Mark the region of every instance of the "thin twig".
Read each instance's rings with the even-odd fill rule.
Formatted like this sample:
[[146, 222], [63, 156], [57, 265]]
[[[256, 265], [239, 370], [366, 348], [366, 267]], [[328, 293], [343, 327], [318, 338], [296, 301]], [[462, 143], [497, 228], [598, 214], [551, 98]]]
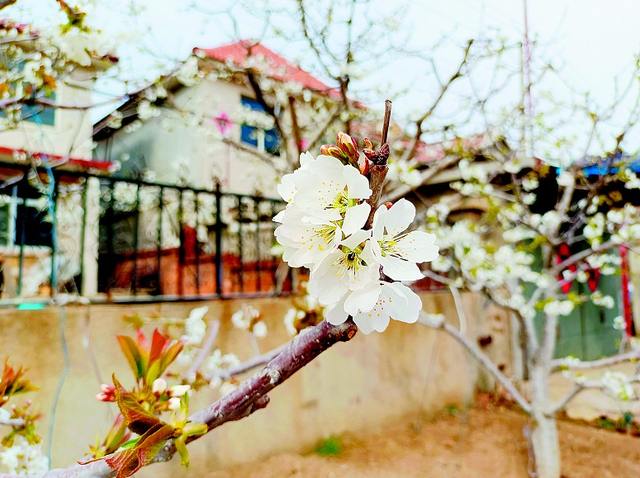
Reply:
[[571, 360], [563, 359], [556, 359], [551, 362], [551, 372], [564, 369], [579, 370], [584, 370], [605, 367], [629, 361], [640, 360], [640, 350], [636, 350], [624, 354], [620, 354], [598, 360], [590, 361], [581, 361], [573, 363]]
[[509, 393], [519, 406], [527, 413], [531, 413], [531, 406], [515, 387], [513, 383], [499, 369], [471, 340], [461, 334], [459, 330], [444, 321], [438, 324], [435, 324], [427, 318], [425, 312], [421, 312], [419, 323], [435, 329], [444, 331], [462, 345], [476, 361], [486, 368]]
[[206, 358], [210, 353], [217, 337], [220, 325], [220, 320], [215, 320], [210, 324], [210, 328], [209, 333], [202, 348], [191, 366], [187, 371], [182, 377], [183, 379], [187, 379], [195, 374], [199, 369], [203, 363]]

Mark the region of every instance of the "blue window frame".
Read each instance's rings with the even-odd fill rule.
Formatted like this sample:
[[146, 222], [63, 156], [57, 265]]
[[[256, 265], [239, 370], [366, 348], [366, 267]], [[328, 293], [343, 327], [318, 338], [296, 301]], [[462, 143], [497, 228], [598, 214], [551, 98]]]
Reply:
[[[241, 130], [241, 142], [250, 145], [273, 155], [280, 155], [280, 138], [275, 128], [264, 130], [260, 128], [242, 123]], [[247, 108], [256, 111], [264, 112], [265, 110], [257, 100], [242, 96], [241, 101], [243, 108]]]

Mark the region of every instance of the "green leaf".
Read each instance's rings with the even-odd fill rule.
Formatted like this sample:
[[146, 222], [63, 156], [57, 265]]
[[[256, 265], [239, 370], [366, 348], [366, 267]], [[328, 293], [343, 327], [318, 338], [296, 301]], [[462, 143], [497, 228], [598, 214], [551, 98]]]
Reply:
[[185, 438], [193, 436], [198, 436], [207, 433], [208, 429], [207, 425], [204, 423], [193, 422], [189, 422], [185, 424], [183, 429], [182, 434]]
[[174, 444], [178, 453], [180, 454], [181, 465], [187, 468], [189, 467], [189, 455], [188, 450], [186, 444], [186, 437], [180, 436], [174, 440]]
[[117, 338], [120, 346], [125, 356], [136, 379], [139, 380], [144, 377], [147, 366], [147, 355], [131, 337], [118, 335]]

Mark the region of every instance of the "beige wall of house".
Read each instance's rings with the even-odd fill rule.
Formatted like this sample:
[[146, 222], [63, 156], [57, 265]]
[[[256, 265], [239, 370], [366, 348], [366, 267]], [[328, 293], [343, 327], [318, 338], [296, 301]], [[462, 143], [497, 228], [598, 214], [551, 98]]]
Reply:
[[[336, 345], [272, 393], [270, 406], [243, 421], [226, 424], [190, 446], [192, 468], [190, 477], [204, 476], [209, 469], [256, 460], [275, 453], [311, 450], [319, 440], [348, 431], [372, 430], [408, 415], [438, 412], [450, 404], [462, 404], [470, 398], [478, 376], [477, 368], [457, 343], [442, 333], [423, 326], [393, 323], [384, 334], [359, 335], [349, 343]], [[109, 380], [113, 371], [126, 386], [132, 386], [131, 374], [117, 345], [115, 334], [132, 334], [122, 319], [123, 315], [137, 312], [144, 316], [185, 317], [190, 309], [203, 304], [185, 303], [151, 305], [71, 307], [66, 308], [65, 336], [70, 352], [71, 367], [55, 417], [53, 452], [53, 467], [59, 467], [74, 463], [87, 449], [87, 445], [106, 433], [116, 408], [95, 400], [100, 382]], [[59, 333], [64, 310], [50, 307], [42, 311], [5, 310], [0, 316], [0, 350], [15, 363], [29, 367], [29, 378], [42, 389], [29, 397], [43, 414], [39, 430], [45, 435], [51, 416], [52, 399], [64, 367], [64, 360]], [[234, 329], [228, 318], [241, 306], [242, 300], [210, 301], [207, 320], [222, 319], [217, 346], [224, 351], [234, 351], [244, 360], [252, 355], [251, 343], [245, 333]], [[250, 304], [262, 311], [269, 328], [268, 337], [258, 340], [261, 350], [266, 351], [288, 340], [282, 319], [290, 304], [290, 299], [252, 299]], [[451, 323], [458, 324], [450, 293], [427, 293], [422, 295], [425, 309], [432, 312], [443, 312]], [[476, 318], [484, 306], [476, 294], [464, 293], [463, 300], [468, 320], [466, 334], [473, 339], [486, 332], [478, 329]], [[142, 471], [142, 476], [183, 476], [178, 460]], [[216, 392], [205, 390], [190, 404], [194, 412], [216, 398]]]
[[[140, 127], [130, 132], [126, 132], [127, 127], [117, 131], [109, 138], [100, 142], [95, 156], [120, 161], [125, 158], [133, 162], [143, 160], [147, 168], [156, 172], [156, 179], [161, 182], [175, 183], [180, 162], [188, 164], [187, 184], [194, 187], [212, 188], [216, 178], [221, 180], [223, 191], [248, 195], [260, 191], [264, 197], [277, 197], [275, 185], [279, 179], [274, 168], [255, 155], [241, 151], [231, 145], [223, 143], [213, 118], [225, 112], [231, 118], [238, 117], [242, 111], [241, 96], [253, 98], [253, 93], [246, 87], [227, 81], [208, 78], [194, 86], [181, 88], [175, 95], [175, 102], [184, 110], [205, 118], [204, 128], [191, 124], [188, 115], [182, 115], [173, 110], [164, 109], [160, 116], [145, 120]], [[242, 125], [235, 122], [225, 136], [240, 144]], [[300, 122], [310, 114], [302, 106], [298, 112]], [[273, 163], [282, 163], [283, 159], [273, 155]], [[286, 125], [289, 120], [286, 110], [282, 121]], [[125, 161], [123, 169], [128, 167]]]
[[[61, 156], [67, 156], [83, 159], [90, 159], [92, 155], [92, 141], [93, 123], [88, 109], [55, 109], [54, 125], [39, 124], [33, 121], [21, 121], [15, 129], [0, 132], [0, 146], [16, 149], [21, 149], [31, 152], [38, 152]], [[55, 101], [60, 104], [83, 105], [91, 104], [91, 93], [96, 72], [84, 70], [74, 72], [73, 77], [60, 84], [56, 90]]]

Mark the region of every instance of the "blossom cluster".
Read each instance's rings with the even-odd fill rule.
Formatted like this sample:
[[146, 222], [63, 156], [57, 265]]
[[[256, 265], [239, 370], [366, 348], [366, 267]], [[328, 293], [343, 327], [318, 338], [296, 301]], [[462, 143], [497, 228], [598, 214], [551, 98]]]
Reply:
[[342, 324], [350, 315], [362, 332], [385, 331], [391, 319], [412, 323], [416, 321], [422, 306], [420, 298], [401, 282], [418, 280], [424, 277], [416, 264], [436, 259], [438, 252], [434, 235], [418, 231], [406, 232], [415, 217], [415, 207], [408, 201], [403, 199], [392, 205], [382, 205], [375, 212], [372, 223], [368, 225], [371, 207], [366, 201], [373, 194], [354, 139], [342, 132], [338, 136], [338, 146], [322, 147], [323, 154], [315, 158], [309, 153], [301, 154], [299, 169], [283, 177], [278, 189], [279, 194], [288, 203], [286, 208], [273, 219], [280, 224], [274, 234], [284, 249], [283, 258], [291, 267], [307, 267], [310, 271], [308, 293], [324, 307], [325, 319], [333, 324]]

